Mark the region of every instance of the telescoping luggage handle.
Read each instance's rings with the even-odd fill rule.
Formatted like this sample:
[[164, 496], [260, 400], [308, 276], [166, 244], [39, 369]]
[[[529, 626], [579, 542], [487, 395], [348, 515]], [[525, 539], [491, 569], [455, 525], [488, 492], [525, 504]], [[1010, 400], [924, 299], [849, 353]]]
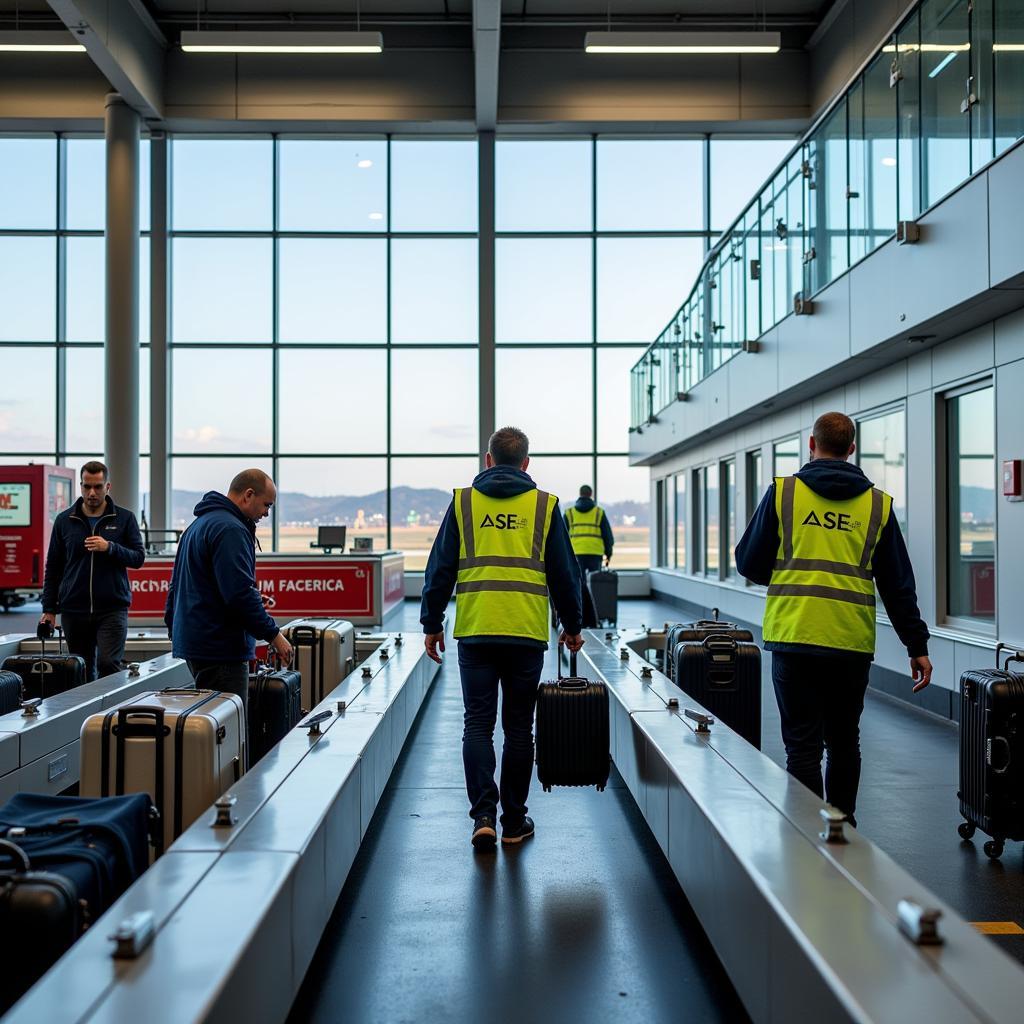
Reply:
[[1003, 655], [1006, 654], [1006, 660], [1002, 665], [1003, 671], [1009, 671], [1009, 665], [1014, 662], [1019, 662], [1024, 663], [1024, 651], [1000, 642], [996, 648], [996, 659], [997, 667], [1000, 667], [1000, 661]]
[[[561, 688], [570, 689], [584, 689], [589, 685], [588, 681], [577, 677], [577, 652], [570, 650], [569, 657], [569, 677], [562, 676], [560, 650], [556, 659], [557, 667], [557, 683]], [[559, 648], [563, 645], [560, 641]]]

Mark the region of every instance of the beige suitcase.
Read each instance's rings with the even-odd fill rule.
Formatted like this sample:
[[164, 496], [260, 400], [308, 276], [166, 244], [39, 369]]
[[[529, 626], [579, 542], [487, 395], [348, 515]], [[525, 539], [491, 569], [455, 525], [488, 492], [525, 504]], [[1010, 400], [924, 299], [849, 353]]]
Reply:
[[322, 618], [309, 618], [291, 621], [281, 630], [296, 651], [293, 666], [302, 674], [302, 708], [308, 713], [355, 668], [355, 631], [353, 625], [345, 620]]
[[80, 795], [96, 797], [144, 791], [152, 797], [162, 819], [162, 844], [157, 844], [159, 854], [241, 776], [245, 765], [243, 706], [238, 695], [211, 690], [169, 689], [145, 693], [85, 720], [81, 733], [81, 772]]

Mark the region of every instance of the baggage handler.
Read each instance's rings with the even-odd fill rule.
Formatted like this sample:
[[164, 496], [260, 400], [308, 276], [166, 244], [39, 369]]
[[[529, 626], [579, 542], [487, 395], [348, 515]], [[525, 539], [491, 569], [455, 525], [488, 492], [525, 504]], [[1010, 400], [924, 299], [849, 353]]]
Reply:
[[929, 632], [919, 613], [913, 570], [900, 528], [892, 510], [892, 498], [871, 484], [859, 467], [847, 461], [855, 450], [856, 427], [848, 416], [835, 411], [818, 417], [809, 442], [810, 460], [795, 476], [777, 478], [763, 498], [736, 549], [736, 567], [749, 581], [769, 586], [763, 624], [765, 648], [772, 652], [772, 672], [789, 772], [822, 797], [821, 758], [827, 752], [823, 795], [854, 823], [860, 771], [859, 723], [875, 647], [875, 585], [893, 626], [908, 652], [915, 694], [929, 684], [933, 672], [928, 653]]
[[257, 587], [255, 554], [257, 522], [267, 516], [277, 497], [276, 487], [270, 476], [258, 469], [246, 469], [234, 477], [226, 495], [209, 490], [194, 508], [195, 519], [179, 540], [164, 617], [172, 642], [173, 656], [185, 659], [198, 688], [236, 693], [247, 706], [249, 663], [255, 656], [255, 639], [270, 643], [285, 664], [291, 661], [292, 648], [267, 611]]
[[574, 506], [567, 510], [564, 516], [574, 553], [583, 572], [599, 571], [603, 565], [610, 565], [614, 544], [614, 536], [605, 511], [594, 501], [592, 488], [588, 485], [582, 485]]
[[146, 553], [135, 514], [116, 505], [111, 497], [108, 466], [98, 461], [85, 462], [80, 471], [81, 497], [55, 518], [46, 560], [40, 622], [52, 632], [59, 611], [69, 651], [84, 658], [88, 682], [122, 669], [127, 632], [127, 614], [132, 598], [126, 569], [142, 567]]
[[[549, 634], [548, 615], [549, 592], [564, 628], [560, 637], [573, 652], [582, 648], [580, 574], [555, 497], [539, 490], [527, 472], [530, 460], [527, 435], [513, 427], [501, 428], [490, 437], [484, 468], [469, 487], [456, 489], [430, 553], [422, 591], [421, 614], [427, 655], [440, 664], [444, 649], [444, 613], [454, 590], [456, 597], [455, 637], [459, 640], [458, 656], [464, 703], [463, 760], [473, 828], [470, 841], [476, 850], [493, 850], [497, 841], [497, 806], [501, 804], [502, 843], [514, 845], [534, 834], [534, 823], [527, 813], [527, 799], [534, 763], [533, 721], [538, 689]], [[502, 692], [502, 725], [504, 741], [499, 789], [494, 780], [496, 763], [493, 742], [500, 684]]]

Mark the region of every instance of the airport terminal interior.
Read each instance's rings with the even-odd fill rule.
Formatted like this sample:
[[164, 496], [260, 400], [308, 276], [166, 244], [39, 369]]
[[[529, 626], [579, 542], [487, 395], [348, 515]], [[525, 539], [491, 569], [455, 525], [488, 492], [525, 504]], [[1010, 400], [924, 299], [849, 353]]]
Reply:
[[[5, 1022], [654, 1021], [1020, 1022], [1024, 990], [1024, 0], [0, 0], [0, 958], [0, 1014]], [[490, 657], [500, 786], [478, 787], [482, 662]], [[864, 693], [859, 791], [844, 795], [859, 704]], [[800, 772], [797, 744], [827, 756], [824, 790]], [[529, 808], [515, 795], [515, 758], [529, 757]]]

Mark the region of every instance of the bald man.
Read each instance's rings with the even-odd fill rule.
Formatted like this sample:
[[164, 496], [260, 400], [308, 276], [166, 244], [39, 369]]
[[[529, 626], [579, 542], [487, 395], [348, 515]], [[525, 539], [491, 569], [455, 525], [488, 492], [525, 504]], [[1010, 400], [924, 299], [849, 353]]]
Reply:
[[235, 476], [226, 495], [209, 490], [194, 508], [195, 520], [183, 534], [179, 543], [165, 609], [165, 622], [171, 635], [173, 655], [185, 659], [198, 687], [234, 693], [247, 702], [249, 661], [254, 657], [256, 640], [267, 641], [288, 664], [293, 650], [266, 609], [257, 587], [255, 555], [257, 523], [269, 514], [278, 494], [273, 480], [260, 469], [247, 469]]

